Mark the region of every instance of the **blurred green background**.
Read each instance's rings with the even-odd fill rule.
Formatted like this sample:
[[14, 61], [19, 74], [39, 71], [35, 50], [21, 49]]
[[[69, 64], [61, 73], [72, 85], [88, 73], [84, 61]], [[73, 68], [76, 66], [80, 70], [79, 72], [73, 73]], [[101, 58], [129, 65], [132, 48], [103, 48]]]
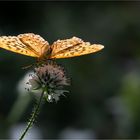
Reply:
[[[36, 138], [45, 139], [53, 138], [66, 139], [70, 138], [74, 139], [101, 138], [140, 138], [140, 2], [0, 2], [0, 35], [19, 35], [17, 34], [32, 32], [40, 35], [51, 43], [56, 40], [70, 38], [76, 36], [92, 43], [99, 43], [104, 45], [105, 49], [97, 53], [79, 57], [57, 60], [57, 63], [63, 66], [71, 80], [71, 85], [69, 88], [70, 93], [66, 95], [67, 97], [62, 97], [58, 103], [44, 103], [37, 121], [34, 126], [30, 131], [26, 139]], [[0, 138], [18, 138], [25, 126], [26, 121], [29, 119], [35, 100], [25, 89], [29, 73], [28, 69], [24, 70], [21, 68], [35, 62], [34, 58], [17, 54], [1, 49], [0, 50]]]

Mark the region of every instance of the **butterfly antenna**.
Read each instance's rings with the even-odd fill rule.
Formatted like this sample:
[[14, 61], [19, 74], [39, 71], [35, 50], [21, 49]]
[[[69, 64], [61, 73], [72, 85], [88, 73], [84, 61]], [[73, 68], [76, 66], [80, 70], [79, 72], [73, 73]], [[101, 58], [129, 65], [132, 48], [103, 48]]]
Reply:
[[50, 59], [47, 59], [47, 61], [45, 60], [39, 61], [33, 64], [26, 66], [22, 67], [22, 69], [26, 69], [36, 66], [34, 67], [41, 66], [43, 64], [54, 64], [55, 63], [54, 60]]
[[34, 65], [32, 64], [27, 66], [22, 67], [23, 70], [24, 68], [24, 70], [32, 67]]
[[34, 67], [41, 65], [43, 63], [41, 62], [37, 62], [35, 63], [34, 63], [30, 65], [22, 67], [22, 69], [26, 69], [36, 66]]

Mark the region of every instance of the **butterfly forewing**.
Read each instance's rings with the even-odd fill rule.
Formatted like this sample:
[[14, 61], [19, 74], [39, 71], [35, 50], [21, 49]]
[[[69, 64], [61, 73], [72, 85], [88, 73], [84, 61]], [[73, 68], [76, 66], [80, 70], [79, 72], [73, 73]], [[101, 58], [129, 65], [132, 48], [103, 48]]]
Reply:
[[0, 47], [10, 51], [18, 53], [29, 56], [36, 57], [38, 56], [33, 52], [28, 49], [28, 47], [21, 42], [18, 37], [14, 36], [1, 36], [0, 39]]
[[65, 58], [79, 56], [92, 53], [96, 52], [104, 48], [104, 46], [99, 44], [92, 44], [92, 46], [89, 42], [85, 42], [78, 38], [74, 37], [73, 38], [65, 40], [65, 43], [63, 43], [63, 40], [58, 42], [59, 43], [55, 42], [55, 46], [53, 46], [53, 49], [51, 58]]

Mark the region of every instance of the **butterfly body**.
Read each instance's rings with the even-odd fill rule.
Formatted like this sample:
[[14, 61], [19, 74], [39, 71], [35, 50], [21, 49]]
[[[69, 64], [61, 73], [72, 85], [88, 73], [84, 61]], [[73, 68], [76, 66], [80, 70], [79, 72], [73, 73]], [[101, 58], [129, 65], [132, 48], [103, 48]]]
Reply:
[[38, 58], [40, 60], [54, 59], [61, 58], [66, 58], [78, 56], [96, 52], [104, 48], [104, 46], [99, 44], [90, 44], [89, 42], [85, 42], [81, 39], [76, 37], [73, 37], [69, 39], [62, 40], [58, 40], [51, 45], [39, 35], [38, 35], [31, 33], [27, 33], [25, 34], [21, 34], [17, 36], [0, 36], [0, 48], [1, 48], [17, 53], [24, 55], [25, 55]]

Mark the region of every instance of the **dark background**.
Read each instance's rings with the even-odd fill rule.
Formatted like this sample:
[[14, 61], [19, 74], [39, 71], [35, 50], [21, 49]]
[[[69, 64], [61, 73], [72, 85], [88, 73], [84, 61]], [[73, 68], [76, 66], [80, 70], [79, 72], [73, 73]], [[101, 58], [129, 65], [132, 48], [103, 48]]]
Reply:
[[[63, 65], [67, 74], [71, 79], [71, 86], [68, 88], [70, 92], [57, 103], [44, 103], [39, 116], [35, 125], [30, 131], [35, 130], [29, 139], [34, 138], [73, 138], [140, 138], [140, 2], [34, 2], [0, 2], [0, 35], [19, 35], [17, 34], [32, 32], [40, 35], [50, 42], [50, 44], [57, 39], [64, 39], [76, 36], [92, 43], [99, 43], [104, 45], [105, 49], [97, 53], [79, 57], [57, 60], [57, 63]], [[1, 49], [0, 50], [0, 138], [18, 138], [21, 132], [24, 128], [24, 123], [29, 119], [34, 102], [34, 98], [30, 96], [28, 92], [24, 89], [26, 84], [21, 84], [27, 82], [27, 80], [23, 81], [24, 76], [28, 77], [29, 73], [27, 75], [28, 69], [23, 71], [22, 67], [31, 64], [35, 62], [34, 58], [17, 54]]]

